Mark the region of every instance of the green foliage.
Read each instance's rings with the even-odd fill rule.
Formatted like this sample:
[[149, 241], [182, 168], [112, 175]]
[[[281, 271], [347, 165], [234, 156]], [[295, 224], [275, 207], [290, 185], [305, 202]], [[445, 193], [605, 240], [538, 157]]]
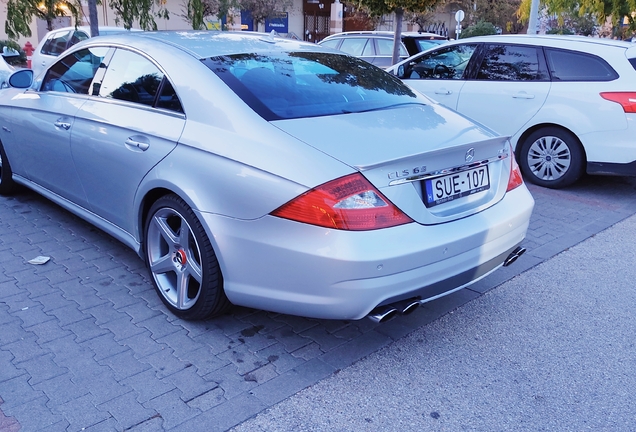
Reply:
[[160, 18], [169, 19], [169, 13], [165, 6], [165, 0], [111, 0], [110, 5], [116, 15], [116, 24], [122, 24], [124, 28], [129, 29], [131, 28], [136, 21], [142, 30], [157, 30], [157, 26], [155, 18]]
[[495, 27], [491, 22], [480, 21], [475, 24], [466, 28], [466, 29], [462, 30], [461, 35], [461, 39], [477, 36], [490, 35], [498, 34]]
[[[630, 34], [636, 30], [636, 21], [631, 12], [636, 11], [636, 0], [541, 0], [540, 8], [544, 8], [548, 14], [556, 14], [559, 18], [560, 23], [562, 26], [567, 17], [584, 16], [592, 17], [597, 25], [601, 25], [605, 23], [607, 18], [610, 18], [614, 29], [613, 32], [615, 36], [621, 37], [623, 32]], [[519, 17], [525, 22], [529, 19], [531, 0], [522, 0], [518, 13]], [[575, 32], [585, 34], [589, 31], [589, 25], [586, 25]], [[620, 24], [624, 18], [627, 22], [627, 26], [623, 28]]]
[[9, 38], [13, 40], [17, 39], [21, 36], [29, 37], [32, 35], [30, 25], [34, 17], [42, 19], [46, 21], [48, 30], [52, 30], [52, 23], [58, 17], [65, 16], [69, 13], [74, 18], [75, 22], [79, 22], [80, 18], [81, 5], [80, 0], [7, 0], [7, 16], [5, 24], [5, 32]]

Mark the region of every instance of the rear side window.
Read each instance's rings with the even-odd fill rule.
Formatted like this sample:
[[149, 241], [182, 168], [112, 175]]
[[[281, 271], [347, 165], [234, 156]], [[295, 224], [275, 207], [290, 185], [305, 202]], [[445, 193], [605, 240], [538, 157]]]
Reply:
[[66, 31], [57, 32], [50, 35], [44, 43], [41, 50], [41, 53], [46, 55], [59, 56], [67, 47], [68, 42], [70, 34], [70, 31], [66, 30]]
[[320, 45], [326, 47], [334, 49], [336, 49], [338, 44], [339, 44], [340, 40], [336, 39], [332, 39], [334, 40], [329, 40], [321, 42]]
[[[393, 40], [389, 39], [376, 38], [377, 54], [381, 56], [392, 56], [393, 52], [393, 48], [394, 42]], [[399, 50], [399, 57], [408, 57], [408, 54], [404, 46], [400, 43]]]
[[556, 81], [610, 81], [618, 78], [618, 74], [606, 61], [599, 57], [591, 54], [549, 48], [545, 48], [546, 55], [552, 79]]
[[541, 48], [530, 46], [492, 44], [485, 47], [484, 56], [482, 63], [477, 74], [477, 79], [482, 80], [505, 81], [536, 81], [547, 80], [548, 78], [542, 65], [542, 55]]
[[154, 106], [182, 113], [182, 109], [174, 89], [164, 77], [163, 73], [148, 59], [136, 53], [122, 49], [117, 49], [109, 62], [104, 78], [99, 87], [98, 95], [105, 98], [109, 98], [131, 102], [149, 106]]
[[368, 40], [367, 38], [348, 38], [344, 39], [339, 49], [340, 50], [348, 54], [355, 56], [362, 56], [364, 50], [367, 44]]

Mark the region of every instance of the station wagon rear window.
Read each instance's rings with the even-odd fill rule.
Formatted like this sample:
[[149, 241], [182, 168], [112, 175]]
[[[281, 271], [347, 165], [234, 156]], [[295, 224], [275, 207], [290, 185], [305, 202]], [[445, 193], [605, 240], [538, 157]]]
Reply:
[[619, 77], [615, 70], [603, 59], [591, 54], [558, 49], [546, 48], [545, 50], [552, 80], [557, 81], [611, 81]]

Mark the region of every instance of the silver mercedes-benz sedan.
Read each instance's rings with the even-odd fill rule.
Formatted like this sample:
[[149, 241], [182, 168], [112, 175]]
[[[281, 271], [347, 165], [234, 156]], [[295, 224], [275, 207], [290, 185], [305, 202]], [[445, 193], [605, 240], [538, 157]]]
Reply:
[[524, 184], [508, 140], [417, 93], [391, 75], [359, 59], [319, 46], [256, 33], [206, 32], [140, 32], [87, 39], [71, 48], [34, 81], [31, 70], [16, 71], [9, 79], [10, 88], [0, 90], [0, 194], [14, 193], [18, 184], [33, 189], [135, 249], [146, 262], [158, 293], [169, 310], [183, 319], [200, 319], [221, 314], [232, 304], [289, 314], [331, 319], [358, 319], [369, 316], [379, 322], [414, 309], [417, 305], [467, 286], [502, 266], [512, 262], [520, 255], [534, 202]]

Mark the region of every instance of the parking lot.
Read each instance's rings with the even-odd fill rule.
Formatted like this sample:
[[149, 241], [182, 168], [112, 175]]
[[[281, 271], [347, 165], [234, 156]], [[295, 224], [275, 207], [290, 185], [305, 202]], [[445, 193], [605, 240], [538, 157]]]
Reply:
[[[504, 268], [469, 288], [421, 307], [412, 314], [377, 326], [368, 319], [350, 322], [307, 319], [237, 307], [223, 318], [202, 322], [187, 322], [170, 315], [154, 292], [142, 262], [131, 250], [36, 194], [26, 191], [0, 202], [0, 429], [9, 431], [58, 430], [166, 430], [203, 431], [226, 430], [418, 329], [521, 273], [636, 213], [636, 179], [620, 177], [587, 177], [567, 190], [552, 190], [529, 186], [537, 204], [524, 245], [529, 251], [510, 267]], [[38, 256], [51, 257], [47, 263], [39, 265], [27, 263]]]

